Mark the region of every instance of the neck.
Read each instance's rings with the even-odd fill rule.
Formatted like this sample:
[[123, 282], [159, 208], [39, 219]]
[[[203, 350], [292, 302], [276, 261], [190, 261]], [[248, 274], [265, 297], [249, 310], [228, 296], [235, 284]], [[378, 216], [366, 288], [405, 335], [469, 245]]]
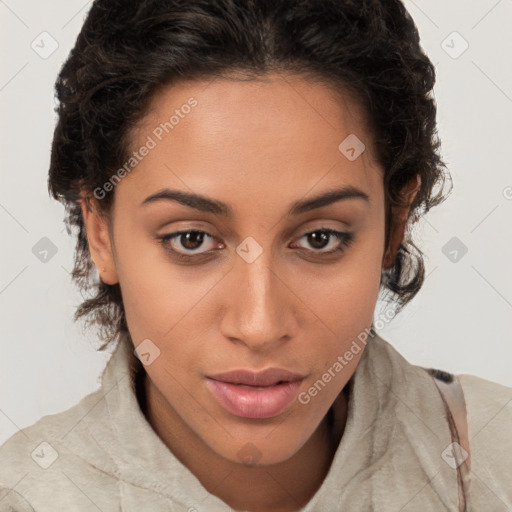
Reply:
[[289, 512], [298, 510], [309, 502], [321, 485], [328, 472], [345, 427], [347, 412], [349, 382], [335, 401], [329, 414], [325, 416], [313, 434], [299, 451], [289, 459], [277, 464], [262, 466], [248, 466], [225, 459], [212, 450], [185, 424], [143, 371], [141, 379], [141, 391], [138, 396], [141, 409], [154, 430], [178, 460], [196, 476], [206, 490], [219, 498], [235, 510], [250, 510], [254, 512]]

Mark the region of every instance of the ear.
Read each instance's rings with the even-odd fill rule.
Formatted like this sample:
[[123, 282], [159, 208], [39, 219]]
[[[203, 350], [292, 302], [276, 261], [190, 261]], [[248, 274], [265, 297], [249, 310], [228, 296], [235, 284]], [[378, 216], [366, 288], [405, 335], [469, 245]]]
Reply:
[[384, 254], [382, 265], [383, 270], [387, 270], [393, 266], [401, 243], [404, 237], [406, 224], [411, 205], [421, 185], [421, 179], [419, 175], [407, 182], [401, 191], [401, 195], [408, 204], [404, 207], [391, 207], [391, 224], [388, 245]]
[[92, 258], [98, 270], [101, 281], [112, 286], [118, 282], [118, 278], [116, 270], [112, 247], [113, 246], [108, 226], [107, 220], [100, 213], [95, 201], [88, 195], [82, 192], [80, 201], [82, 212], [82, 216], [86, 230], [89, 249]]

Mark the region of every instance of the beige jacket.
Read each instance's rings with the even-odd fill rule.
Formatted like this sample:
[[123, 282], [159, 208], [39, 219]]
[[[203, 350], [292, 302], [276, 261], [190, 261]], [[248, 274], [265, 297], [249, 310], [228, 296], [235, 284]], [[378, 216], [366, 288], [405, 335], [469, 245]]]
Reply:
[[[512, 512], [512, 389], [472, 376], [460, 376], [467, 412], [470, 458], [455, 444], [443, 399], [433, 378], [427, 371], [408, 362], [385, 340], [378, 335], [370, 338], [353, 377], [346, 427], [328, 475], [303, 512], [438, 512], [443, 511]], [[152, 429], [140, 409], [135, 393], [135, 374], [144, 368], [134, 354], [129, 339], [122, 338], [104, 372], [101, 388], [64, 412], [45, 416], [33, 425], [18, 432], [0, 447], [0, 512], [100, 511], [105, 512], [218, 512], [231, 510], [224, 502], [206, 491], [192, 473], [175, 458]], [[459, 498], [460, 483], [465, 484], [466, 505]], [[472, 468], [460, 482], [461, 468], [468, 470], [469, 460]]]

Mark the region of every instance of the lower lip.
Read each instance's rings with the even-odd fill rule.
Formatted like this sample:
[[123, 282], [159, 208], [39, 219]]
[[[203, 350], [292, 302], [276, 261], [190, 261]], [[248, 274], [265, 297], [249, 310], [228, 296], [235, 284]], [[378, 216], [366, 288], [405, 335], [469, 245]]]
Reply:
[[215, 380], [207, 378], [207, 385], [211, 392], [222, 407], [232, 414], [241, 417], [256, 419], [275, 417], [280, 414], [296, 397], [301, 384], [302, 380], [278, 384], [273, 386], [263, 387], [255, 387], [240, 385]]

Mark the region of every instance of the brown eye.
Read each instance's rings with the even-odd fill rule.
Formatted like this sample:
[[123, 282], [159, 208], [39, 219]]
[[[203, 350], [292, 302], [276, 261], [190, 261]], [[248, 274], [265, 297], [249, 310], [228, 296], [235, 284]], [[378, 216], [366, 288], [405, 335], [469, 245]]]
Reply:
[[[312, 248], [312, 252], [316, 252], [321, 255], [335, 253], [333, 252], [341, 251], [350, 245], [354, 239], [353, 233], [340, 232], [332, 229], [323, 228], [305, 234], [299, 239], [306, 239], [308, 245]], [[329, 250], [320, 251], [327, 247]]]
[[199, 249], [204, 248], [205, 242], [209, 239], [213, 240], [212, 236], [205, 232], [196, 230], [191, 230], [187, 231], [182, 231], [158, 237], [159, 240], [166, 250], [179, 257], [186, 258], [203, 255], [207, 252], [210, 252], [208, 248], [202, 251]]
[[328, 243], [332, 237], [332, 235], [326, 232], [322, 231], [316, 231], [306, 235], [308, 242], [313, 248], [318, 249], [323, 249]]
[[189, 250], [199, 249], [204, 240], [204, 232], [192, 231], [191, 232], [183, 233], [179, 235], [179, 239], [182, 246]]

